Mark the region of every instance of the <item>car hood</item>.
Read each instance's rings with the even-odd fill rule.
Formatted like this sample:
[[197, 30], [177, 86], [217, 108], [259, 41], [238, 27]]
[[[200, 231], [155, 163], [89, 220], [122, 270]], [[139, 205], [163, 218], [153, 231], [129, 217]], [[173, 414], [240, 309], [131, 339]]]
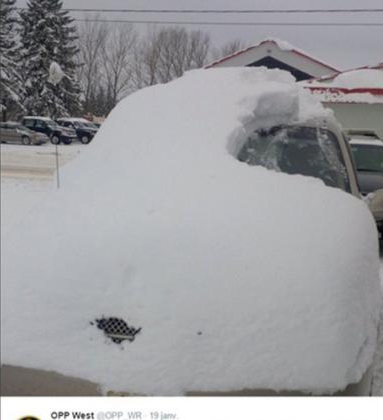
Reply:
[[[320, 120], [328, 112], [297, 87], [293, 78], [283, 71], [259, 69], [196, 70], [173, 82], [137, 92], [121, 102], [108, 117], [90, 149], [66, 166], [59, 195], [54, 192], [19, 225], [13, 229], [4, 253], [2, 297], [2, 359], [7, 364], [52, 370], [99, 383], [104, 389], [151, 395], [179, 395], [193, 391], [225, 391], [246, 389], [275, 389], [304, 390], [317, 393], [334, 391], [360, 379], [372, 361], [376, 345], [376, 329], [380, 302], [378, 246], [374, 221], [364, 202], [339, 190], [327, 187], [319, 180], [298, 175], [292, 176], [246, 165], [234, 157], [252, 124], [272, 125], [295, 122], [315, 116]], [[116, 344], [106, 337], [96, 321], [102, 318], [121, 319], [130, 327], [139, 331], [133, 340]]]

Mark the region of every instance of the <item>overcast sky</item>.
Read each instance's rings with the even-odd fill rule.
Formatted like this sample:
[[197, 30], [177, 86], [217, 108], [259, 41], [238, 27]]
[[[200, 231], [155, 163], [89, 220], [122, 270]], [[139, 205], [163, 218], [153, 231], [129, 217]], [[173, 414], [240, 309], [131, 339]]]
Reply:
[[[249, 44], [253, 45], [268, 37], [280, 38], [337, 68], [344, 69], [383, 62], [383, 26], [256, 26], [245, 26], [187, 25], [187, 29], [198, 29], [208, 32], [215, 47], [234, 39], [238, 38]], [[233, 9], [370, 9], [383, 8], [383, 0], [244, 0], [63, 0], [64, 7], [71, 8], [130, 9]], [[193, 15], [138, 13], [102, 13], [101, 16], [106, 19], [169, 20], [175, 21], [258, 22], [276, 22], [281, 23], [304, 22], [379, 23], [383, 24], [383, 13], [370, 13], [292, 14], [241, 14], [219, 15], [203, 14]], [[136, 26], [142, 34], [147, 30], [149, 25], [141, 24]], [[74, 13], [72, 17], [83, 18], [91, 14]], [[17, 5], [21, 7], [26, 5], [27, 0], [18, 0]]]

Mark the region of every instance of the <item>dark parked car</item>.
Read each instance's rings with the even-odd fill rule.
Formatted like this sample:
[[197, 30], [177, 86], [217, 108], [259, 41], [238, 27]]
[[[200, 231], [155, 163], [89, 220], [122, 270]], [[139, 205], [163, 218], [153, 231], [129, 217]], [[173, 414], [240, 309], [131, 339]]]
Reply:
[[0, 135], [1, 143], [18, 143], [26, 145], [40, 145], [45, 143], [49, 140], [48, 136], [42, 133], [38, 133], [31, 130], [17, 122], [2, 122], [0, 125]]
[[56, 120], [59, 125], [64, 127], [68, 127], [75, 130], [77, 137], [81, 143], [86, 144], [90, 143], [94, 136], [97, 132], [98, 128], [91, 122], [85, 119], [81, 118], [61, 118]]
[[52, 144], [57, 144], [61, 143], [68, 144], [72, 143], [73, 140], [77, 139], [76, 133], [73, 129], [67, 128], [60, 126], [54, 121], [48, 117], [34, 116], [27, 116], [22, 119], [22, 124], [32, 130], [41, 133], [45, 134], [49, 137]]

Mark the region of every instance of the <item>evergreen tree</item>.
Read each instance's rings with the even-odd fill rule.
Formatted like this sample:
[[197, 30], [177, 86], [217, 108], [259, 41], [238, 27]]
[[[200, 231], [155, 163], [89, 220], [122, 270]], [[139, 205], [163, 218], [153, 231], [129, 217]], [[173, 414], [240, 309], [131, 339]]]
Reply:
[[10, 113], [12, 115], [22, 109], [23, 87], [20, 72], [20, 65], [19, 52], [17, 38], [17, 16], [15, 12], [15, 4], [16, 0], [0, 0], [0, 110], [2, 114], [2, 118], [6, 120]]
[[[76, 66], [75, 57], [78, 52], [75, 42], [77, 40], [76, 29], [72, 24], [73, 20], [66, 11], [62, 11], [62, 0], [30, 0], [27, 5], [27, 9], [21, 13], [22, 27], [21, 35], [23, 63], [23, 71], [25, 79], [26, 95], [25, 106], [27, 114], [50, 116], [54, 118], [62, 116], [74, 115], [80, 111], [80, 91], [79, 84], [76, 78]], [[51, 76], [52, 68], [62, 73], [63, 77], [58, 79]]]

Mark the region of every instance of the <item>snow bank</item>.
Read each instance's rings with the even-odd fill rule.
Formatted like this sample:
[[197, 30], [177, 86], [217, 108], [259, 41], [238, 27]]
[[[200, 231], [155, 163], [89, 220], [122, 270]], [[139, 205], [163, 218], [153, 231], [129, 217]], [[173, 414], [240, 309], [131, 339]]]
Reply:
[[[2, 303], [2, 363], [52, 370], [100, 383], [103, 389], [155, 395], [179, 395], [188, 391], [226, 391], [247, 388], [263, 388], [332, 392], [360, 379], [372, 360], [375, 349], [379, 298], [377, 243], [374, 222], [364, 203], [313, 178], [287, 175], [240, 163], [233, 156], [249, 130], [262, 126], [286, 123], [327, 114], [320, 105], [294, 84], [292, 76], [278, 70], [238, 69], [196, 70], [171, 83], [144, 89], [123, 100], [107, 119], [85, 153], [66, 166], [62, 189], [50, 193], [44, 203], [30, 212], [30, 217], [16, 225], [3, 248]], [[103, 316], [123, 318], [129, 325], [142, 329], [133, 342], [113, 343], [90, 322]]]

